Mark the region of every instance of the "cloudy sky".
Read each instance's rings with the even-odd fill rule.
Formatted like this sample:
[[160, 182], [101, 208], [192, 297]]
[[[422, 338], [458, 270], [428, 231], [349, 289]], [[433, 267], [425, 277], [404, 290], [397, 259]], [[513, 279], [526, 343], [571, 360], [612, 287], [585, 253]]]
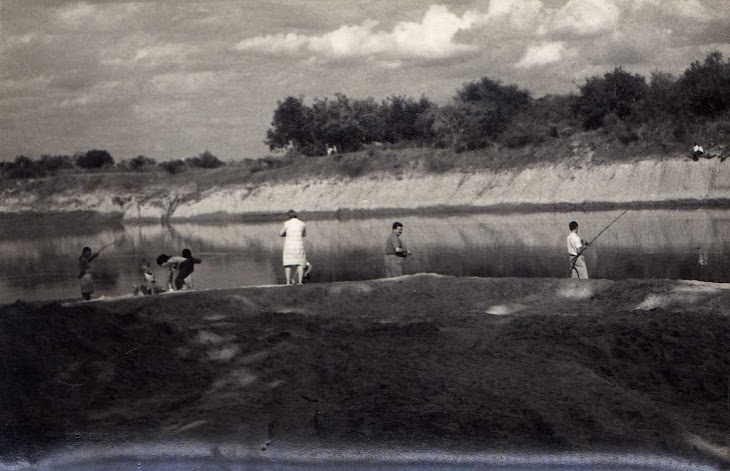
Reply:
[[13, 159], [16, 155], [67, 154], [96, 148], [108, 150], [117, 161], [143, 154], [159, 161], [196, 155], [207, 149], [224, 160], [261, 157], [268, 151], [263, 142], [277, 102], [289, 95], [324, 98], [340, 92], [354, 98], [384, 98], [391, 95], [426, 96], [440, 105], [448, 101], [462, 84], [486, 76], [523, 87], [537, 97], [550, 93], [576, 92], [587, 76], [600, 75], [618, 66], [647, 76], [657, 70], [680, 74], [690, 63], [717, 49], [730, 58], [730, 3], [726, 0], [447, 0], [437, 3], [415, 0], [164, 0], [127, 2], [120, 0], [0, 0], [0, 159]]

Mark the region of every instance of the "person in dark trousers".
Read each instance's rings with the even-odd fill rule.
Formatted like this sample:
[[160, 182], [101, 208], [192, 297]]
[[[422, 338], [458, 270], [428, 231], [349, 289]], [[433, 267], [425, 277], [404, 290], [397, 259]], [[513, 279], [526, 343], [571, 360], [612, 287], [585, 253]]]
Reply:
[[395, 221], [392, 226], [392, 231], [386, 240], [384, 264], [386, 277], [393, 277], [402, 276], [403, 272], [403, 262], [406, 257], [411, 254], [406, 248], [400, 237], [403, 231], [403, 227], [402, 223]]
[[201, 259], [192, 256], [190, 249], [186, 248], [182, 252], [183, 261], [179, 263], [176, 276], [173, 283], [176, 290], [180, 290], [184, 287], [188, 289], [194, 288], [191, 276], [194, 271], [194, 264], [201, 264]]
[[695, 143], [693, 148], [692, 157], [694, 161], [698, 161], [699, 157], [703, 156], [704, 152], [704, 148], [696, 143]]

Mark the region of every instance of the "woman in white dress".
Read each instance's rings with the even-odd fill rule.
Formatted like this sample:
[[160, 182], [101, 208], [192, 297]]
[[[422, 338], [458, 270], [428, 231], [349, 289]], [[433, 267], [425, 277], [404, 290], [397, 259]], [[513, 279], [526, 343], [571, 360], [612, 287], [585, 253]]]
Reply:
[[278, 235], [285, 238], [283, 253], [283, 265], [285, 270], [286, 284], [294, 284], [294, 278], [292, 275], [292, 269], [296, 269], [297, 284], [303, 284], [304, 270], [306, 262], [306, 257], [303, 240], [306, 235], [306, 224], [298, 219], [297, 214], [294, 210], [289, 210], [287, 214], [289, 218]]

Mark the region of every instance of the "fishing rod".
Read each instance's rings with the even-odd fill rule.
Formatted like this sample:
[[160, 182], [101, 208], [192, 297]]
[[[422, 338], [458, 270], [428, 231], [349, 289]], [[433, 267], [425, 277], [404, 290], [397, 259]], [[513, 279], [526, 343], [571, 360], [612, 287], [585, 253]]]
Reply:
[[585, 245], [589, 246], [602, 234], [625, 214], [631, 209], [626, 209], [608, 225], [602, 230], [589, 242]]
[[626, 209], [617, 217], [610, 223], [605, 227], [592, 239], [588, 242], [585, 243], [585, 245], [573, 259], [571, 264], [570, 275], [575, 269], [575, 265], [578, 259], [587, 248], [589, 248], [592, 243], [609, 228], [624, 215], [631, 209]]
[[97, 255], [107, 248], [113, 245], [119, 245], [124, 242], [126, 238], [126, 234], [124, 234], [119, 238], [115, 238], [115, 240], [103, 246], [97, 251]]
[[97, 252], [97, 254], [102, 252], [105, 249], [112, 245], [116, 244], [116, 241], [113, 241], [101, 247]]

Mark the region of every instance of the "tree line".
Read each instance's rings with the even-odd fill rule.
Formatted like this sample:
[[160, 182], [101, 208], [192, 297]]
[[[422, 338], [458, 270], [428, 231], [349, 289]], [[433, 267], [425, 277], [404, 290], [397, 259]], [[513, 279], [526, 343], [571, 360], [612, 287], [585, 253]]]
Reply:
[[458, 151], [478, 149], [497, 142], [513, 147], [535, 144], [577, 130], [609, 130], [624, 144], [641, 139], [652, 141], [663, 147], [668, 143], [686, 140], [693, 127], [712, 119], [727, 119], [730, 112], [730, 61], [724, 61], [721, 52], [712, 52], [702, 61], [693, 62], [679, 77], [660, 71], [652, 73], [649, 79], [639, 74], [632, 74], [619, 67], [604, 75], [588, 77], [577, 95], [551, 95], [537, 99], [532, 98], [529, 91], [485, 77], [463, 85], [447, 105], [439, 107], [424, 96], [419, 99], [403, 96], [391, 96], [377, 103], [374, 99], [352, 99], [341, 93], [332, 98], [316, 99], [308, 106], [303, 97], [290, 96], [278, 102], [265, 141], [272, 151], [289, 150], [304, 156], [324, 155], [328, 148], [336, 147], [338, 152], [352, 152], [374, 143], [400, 144], [452, 148]]
[[134, 158], [117, 163], [107, 150], [94, 149], [84, 152], [80, 152], [73, 155], [42, 155], [38, 161], [25, 156], [17, 156], [13, 162], [0, 162], [0, 173], [2, 177], [14, 179], [37, 178], [52, 175], [64, 170], [69, 171], [74, 169], [87, 171], [115, 169], [123, 171], [136, 171], [141, 172], [159, 168], [171, 174], [179, 173], [192, 168], [212, 169], [226, 165], [219, 158], [207, 150], [196, 156], [157, 163], [155, 159], [141, 155]]
[[[694, 61], [679, 77], [656, 70], [648, 79], [640, 74], [632, 74], [619, 67], [601, 76], [588, 77], [577, 94], [550, 95], [534, 100], [529, 91], [485, 77], [462, 85], [446, 105], [438, 106], [425, 97], [392, 96], [378, 102], [372, 98], [353, 99], [339, 92], [332, 98], [316, 99], [308, 106], [303, 97], [290, 96], [278, 102], [265, 141], [271, 151], [287, 152], [292, 155], [315, 156], [324, 155], [334, 147], [339, 152], [353, 152], [372, 145], [388, 145], [453, 149], [457, 152], [479, 149], [496, 143], [511, 148], [538, 145], [548, 140], [570, 135], [580, 130], [605, 132], [625, 146], [638, 141], [665, 151], [690, 144], [697, 132], [709, 131], [726, 142], [730, 136], [730, 60], [724, 60], [721, 52], [711, 52], [701, 61]], [[43, 155], [37, 161], [22, 155], [10, 162], [0, 162], [0, 176], [7, 178], [33, 178], [56, 174], [61, 171], [111, 169], [142, 172], [158, 169], [173, 175], [193, 168], [210, 169], [227, 165], [207, 150], [196, 156], [161, 162], [143, 155], [117, 163], [107, 150], [95, 149], [71, 155]], [[250, 163], [253, 171], [285, 164], [274, 157], [266, 157]]]

